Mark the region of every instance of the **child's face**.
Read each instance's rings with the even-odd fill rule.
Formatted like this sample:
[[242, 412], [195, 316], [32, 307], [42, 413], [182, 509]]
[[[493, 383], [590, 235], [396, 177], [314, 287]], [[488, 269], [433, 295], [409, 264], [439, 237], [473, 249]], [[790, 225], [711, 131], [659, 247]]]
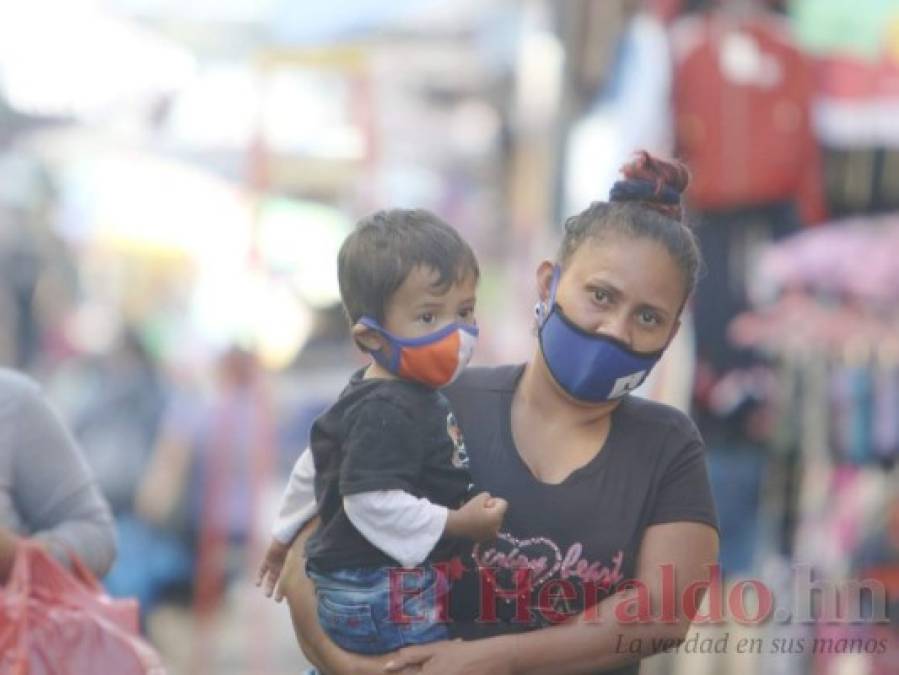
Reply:
[[439, 274], [434, 269], [423, 266], [414, 267], [399, 288], [394, 292], [385, 309], [383, 328], [401, 338], [416, 338], [432, 333], [454, 322], [463, 322], [475, 325], [475, 310], [477, 281], [472, 273], [445, 290], [435, 286]]

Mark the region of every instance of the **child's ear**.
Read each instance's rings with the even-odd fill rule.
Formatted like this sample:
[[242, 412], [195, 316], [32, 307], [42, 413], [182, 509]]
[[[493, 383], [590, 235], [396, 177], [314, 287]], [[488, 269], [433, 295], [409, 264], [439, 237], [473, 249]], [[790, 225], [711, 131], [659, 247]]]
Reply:
[[357, 323], [352, 326], [351, 331], [352, 336], [357, 345], [364, 351], [369, 352], [378, 351], [384, 347], [384, 341], [382, 336], [376, 331], [360, 323]]

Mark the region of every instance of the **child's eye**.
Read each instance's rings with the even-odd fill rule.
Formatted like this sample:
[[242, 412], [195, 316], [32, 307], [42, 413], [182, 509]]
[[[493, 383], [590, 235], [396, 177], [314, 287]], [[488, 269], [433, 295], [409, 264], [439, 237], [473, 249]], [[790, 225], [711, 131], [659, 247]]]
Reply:
[[474, 308], [467, 308], [459, 311], [459, 317], [464, 320], [468, 321], [474, 318]]
[[432, 324], [435, 320], [435, 314], [428, 312], [419, 315], [418, 320], [425, 324]]
[[603, 305], [611, 303], [612, 299], [611, 295], [608, 291], [601, 289], [593, 289], [593, 297], [598, 303]]

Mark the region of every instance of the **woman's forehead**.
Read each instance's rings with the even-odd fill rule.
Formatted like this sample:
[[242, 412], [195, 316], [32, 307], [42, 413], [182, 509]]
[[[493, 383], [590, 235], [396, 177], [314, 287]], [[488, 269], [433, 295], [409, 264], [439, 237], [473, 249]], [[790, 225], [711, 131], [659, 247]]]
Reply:
[[666, 308], [679, 307], [685, 291], [683, 274], [678, 265], [664, 245], [651, 239], [621, 236], [588, 239], [573, 253], [565, 266], [566, 277], [577, 283], [602, 282], [612, 285], [624, 295], [636, 301], [645, 302], [658, 306], [663, 303]]

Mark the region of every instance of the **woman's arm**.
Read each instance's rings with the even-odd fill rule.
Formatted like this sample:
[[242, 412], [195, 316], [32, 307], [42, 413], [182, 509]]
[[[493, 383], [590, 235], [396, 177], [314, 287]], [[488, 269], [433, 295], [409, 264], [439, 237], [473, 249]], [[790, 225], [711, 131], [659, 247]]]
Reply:
[[[686, 588], [692, 583], [709, 579], [709, 567], [717, 562], [718, 540], [716, 531], [710, 526], [698, 523], [678, 522], [651, 526], [646, 530], [640, 551], [637, 579], [648, 589], [651, 617], [659, 617], [662, 591], [663, 566], [670, 565], [675, 571], [674, 622], [620, 623], [615, 612], [623, 612], [625, 616], [633, 615], [639, 602], [638, 591], [625, 591], [623, 597], [613, 596], [600, 603], [599, 619], [594, 620], [582, 614], [574, 622], [532, 634], [517, 642], [513, 672], [531, 675], [559, 675], [593, 672], [615, 668], [644, 658], [685, 637], [694, 617], [686, 613], [681, 600]], [[633, 655], [628, 648], [632, 645], [639, 646], [639, 652]]]
[[68, 563], [68, 551], [74, 552], [98, 577], [102, 577], [112, 564], [116, 552], [113, 520], [108, 504], [100, 492], [76, 443], [59, 418], [46, 401], [37, 386], [22, 377], [7, 383], [15, 402], [7, 410], [10, 417], [5, 423], [14, 431], [8, 436], [13, 460], [13, 487], [20, 518], [35, 539], [46, 546], [61, 562]]
[[[291, 546], [276, 594], [276, 600], [287, 599], [297, 639], [303, 652], [312, 664], [321, 672], [330, 675], [379, 675], [385, 672], [385, 665], [392, 655], [381, 657], [365, 657], [345, 652], [334, 644], [321, 628], [318, 620], [314, 585], [305, 572], [304, 545], [319, 522], [317, 516], [305, 525]], [[410, 668], [407, 672], [416, 672], [418, 668]]]
[[674, 585], [676, 596], [674, 622], [657, 621], [621, 623], [617, 616], [635, 616], [641, 593], [636, 590], [623, 591], [602, 601], [592, 612], [585, 612], [564, 624], [525, 634], [503, 636], [463, 643], [443, 643], [402, 649], [393, 663], [398, 667], [422, 663], [424, 674], [489, 675], [512, 673], [525, 675], [563, 675], [596, 672], [620, 667], [650, 655], [685, 637], [693, 617], [685, 612], [681, 601], [684, 591], [692, 582], [709, 580], [709, 567], [717, 561], [718, 535], [712, 527], [700, 523], [676, 522], [650, 526], [645, 532], [640, 552], [637, 578], [646, 590], [652, 617], [659, 617], [663, 566], [670, 565], [675, 571]]

